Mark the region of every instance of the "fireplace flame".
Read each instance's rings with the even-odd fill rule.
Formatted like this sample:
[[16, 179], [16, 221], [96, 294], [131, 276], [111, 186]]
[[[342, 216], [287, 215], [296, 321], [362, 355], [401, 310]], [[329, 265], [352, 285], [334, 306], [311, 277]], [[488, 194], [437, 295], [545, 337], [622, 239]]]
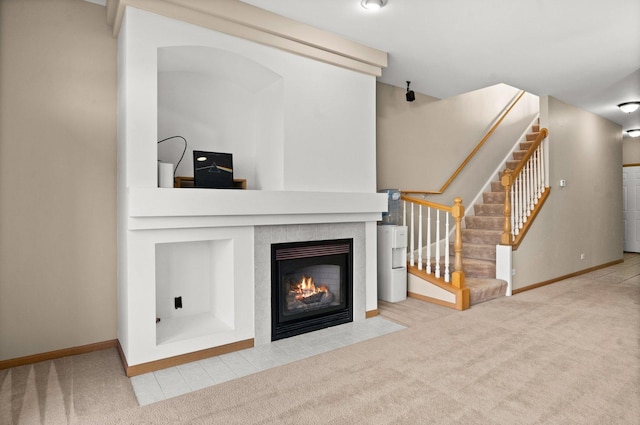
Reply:
[[301, 281], [291, 290], [296, 294], [295, 298], [299, 300], [323, 292], [329, 292], [327, 285], [322, 285], [316, 286], [314, 282], [312, 277], [302, 276]]

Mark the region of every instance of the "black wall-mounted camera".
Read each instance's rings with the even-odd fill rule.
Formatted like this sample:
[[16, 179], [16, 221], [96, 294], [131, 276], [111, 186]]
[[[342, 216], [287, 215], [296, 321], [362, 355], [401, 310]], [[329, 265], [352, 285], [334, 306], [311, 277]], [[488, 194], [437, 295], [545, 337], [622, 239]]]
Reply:
[[413, 90], [410, 90], [409, 85], [410, 87], [410, 81], [407, 81], [407, 88], [406, 97], [406, 101], [411, 102], [413, 102], [415, 99], [415, 94]]

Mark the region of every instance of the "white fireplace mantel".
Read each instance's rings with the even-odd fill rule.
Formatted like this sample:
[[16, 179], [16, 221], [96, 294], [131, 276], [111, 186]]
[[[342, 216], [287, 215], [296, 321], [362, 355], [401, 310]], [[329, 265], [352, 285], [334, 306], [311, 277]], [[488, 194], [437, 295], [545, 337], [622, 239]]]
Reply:
[[241, 190], [189, 189], [144, 188], [129, 188], [129, 229], [134, 230], [170, 228], [243, 226], [322, 223], [379, 221], [381, 211], [386, 210], [386, 194], [372, 193], [306, 192]]

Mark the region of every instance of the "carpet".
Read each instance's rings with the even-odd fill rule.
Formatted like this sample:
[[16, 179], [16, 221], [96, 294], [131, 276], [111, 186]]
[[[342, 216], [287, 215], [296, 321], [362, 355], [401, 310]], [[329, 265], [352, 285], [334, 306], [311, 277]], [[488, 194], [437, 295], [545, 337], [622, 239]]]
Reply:
[[625, 262], [537, 289], [483, 303], [461, 312], [411, 299], [398, 303], [380, 303], [381, 315], [409, 327], [407, 329], [151, 405], [139, 407], [112, 350], [0, 371], [0, 423], [5, 424], [428, 424], [563, 424], [594, 424], [638, 425], [640, 416], [640, 254], [625, 254]]

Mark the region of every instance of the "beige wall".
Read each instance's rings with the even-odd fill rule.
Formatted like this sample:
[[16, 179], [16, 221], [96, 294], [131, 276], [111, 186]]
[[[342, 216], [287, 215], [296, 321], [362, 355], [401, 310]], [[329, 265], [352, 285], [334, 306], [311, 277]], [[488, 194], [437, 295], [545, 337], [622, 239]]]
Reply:
[[[497, 85], [441, 100], [418, 93], [414, 102], [406, 102], [405, 97], [406, 89], [377, 83], [377, 189], [393, 189], [425, 191], [438, 191], [481, 140], [499, 115], [519, 93], [518, 89], [502, 84]], [[486, 182], [509, 150], [527, 128], [539, 111], [539, 98], [527, 93], [516, 105], [494, 134], [442, 196], [429, 195], [429, 200], [449, 205], [456, 196], [462, 197], [464, 205], [468, 205]]]
[[630, 138], [628, 137], [623, 139], [623, 144], [622, 142], [623, 150], [623, 164], [627, 165], [636, 164], [634, 165], [640, 164], [640, 138]]
[[0, 360], [109, 340], [116, 338], [116, 43], [106, 23], [105, 7], [79, 0], [1, 0], [0, 8]]
[[[520, 247], [514, 254], [514, 289], [520, 288], [577, 272], [622, 258], [623, 229], [622, 224], [622, 183], [621, 179], [622, 147], [621, 126], [603, 118], [552, 98], [544, 97], [541, 101], [541, 118], [549, 130], [550, 180], [552, 191], [544, 207]], [[509, 91], [491, 102], [492, 92], [478, 91], [442, 101], [418, 94], [414, 103], [404, 101], [404, 89], [378, 84], [378, 189], [387, 188], [437, 190], [473, 147], [468, 141], [478, 142], [486, 130], [472, 110], [464, 113], [472, 119], [464, 123], [456, 114], [465, 108], [491, 109], [495, 115], [509, 100]], [[497, 164], [485, 159], [478, 167], [492, 172]], [[462, 193], [465, 188], [451, 186], [452, 194]], [[560, 179], [567, 179], [567, 187], [560, 189], [558, 183]], [[456, 128], [464, 128], [464, 137], [456, 133]], [[468, 179], [461, 174], [460, 181], [467, 185]], [[489, 122], [491, 117], [484, 116], [485, 122]], [[585, 260], [579, 259], [584, 252]]]
[[[620, 125], [550, 97], [544, 97], [541, 121], [549, 130], [549, 166], [551, 194], [513, 258], [516, 271], [514, 278], [514, 289], [520, 288], [591, 268], [622, 258], [623, 236], [622, 207], [622, 134]], [[558, 186], [561, 179], [567, 180], [567, 186], [563, 188]], [[585, 260], [579, 259], [584, 252]]]

